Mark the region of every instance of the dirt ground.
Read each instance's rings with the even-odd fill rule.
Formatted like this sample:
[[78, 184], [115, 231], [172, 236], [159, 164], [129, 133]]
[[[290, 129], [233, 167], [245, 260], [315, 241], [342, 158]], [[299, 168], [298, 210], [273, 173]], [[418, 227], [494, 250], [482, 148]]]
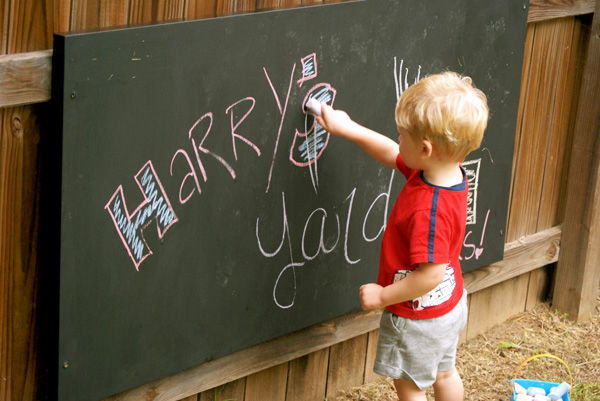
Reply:
[[[591, 320], [580, 324], [573, 323], [552, 309], [548, 303], [540, 304], [531, 311], [520, 314], [459, 346], [457, 353], [457, 368], [463, 379], [466, 401], [507, 401], [511, 399], [510, 381], [515, 375], [521, 363], [531, 356], [547, 353], [560, 357], [568, 365], [573, 377], [573, 387], [569, 398], [574, 401], [600, 401], [600, 298], [598, 296], [596, 310]], [[525, 364], [519, 373], [518, 378], [558, 383], [569, 382], [569, 374], [567, 368], [556, 359], [544, 357], [535, 359]], [[352, 389], [336, 398], [336, 401], [398, 401], [391, 380], [387, 379], [379, 382]], [[434, 400], [432, 393], [428, 392], [428, 400]]]

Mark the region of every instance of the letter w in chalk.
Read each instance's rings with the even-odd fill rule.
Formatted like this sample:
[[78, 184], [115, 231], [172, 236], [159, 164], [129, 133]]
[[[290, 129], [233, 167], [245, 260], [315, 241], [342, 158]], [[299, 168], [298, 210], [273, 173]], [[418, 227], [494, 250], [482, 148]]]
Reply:
[[162, 239], [166, 231], [178, 220], [160, 181], [157, 176], [151, 161], [148, 161], [134, 177], [144, 197], [144, 201], [137, 207], [133, 213], [129, 214], [124, 197], [122, 185], [119, 186], [108, 202], [105, 207], [113, 221], [116, 229], [126, 249], [134, 264], [135, 268], [139, 271], [139, 266], [152, 252], [146, 243], [143, 230], [155, 220], [157, 225], [158, 237]]

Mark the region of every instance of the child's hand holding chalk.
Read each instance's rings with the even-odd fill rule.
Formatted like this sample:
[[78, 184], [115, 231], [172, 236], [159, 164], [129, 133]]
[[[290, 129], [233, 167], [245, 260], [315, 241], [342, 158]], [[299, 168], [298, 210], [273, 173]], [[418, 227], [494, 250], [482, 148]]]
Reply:
[[333, 135], [345, 137], [357, 129], [358, 125], [353, 121], [351, 119], [347, 113], [341, 110], [335, 110], [329, 105], [321, 103], [319, 105], [321, 114], [320, 112], [316, 119], [317, 123], [323, 127], [328, 132]]
[[306, 104], [306, 108], [314, 115], [318, 117], [321, 117], [322, 113], [321, 112], [321, 103], [314, 98], [310, 98], [307, 102]]

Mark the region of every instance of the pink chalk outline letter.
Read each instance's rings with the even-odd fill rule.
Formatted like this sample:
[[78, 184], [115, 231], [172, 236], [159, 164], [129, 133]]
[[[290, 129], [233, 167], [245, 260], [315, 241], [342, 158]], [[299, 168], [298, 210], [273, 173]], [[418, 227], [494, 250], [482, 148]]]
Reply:
[[[327, 146], [329, 138], [329, 134], [313, 118], [312, 124], [307, 132], [301, 133], [296, 129], [292, 144], [290, 148], [289, 160], [295, 165], [301, 167], [305, 167], [315, 163]], [[314, 98], [320, 103], [325, 103], [332, 106], [334, 102], [336, 93], [336, 89], [327, 83], [319, 83], [310, 90], [303, 101], [303, 110], [307, 110], [305, 106], [309, 99]]]
[[150, 160], [149, 160], [134, 177], [144, 197], [144, 201], [139, 205], [133, 213], [129, 214], [125, 200], [122, 185], [119, 186], [108, 202], [105, 207], [112, 219], [119, 235], [126, 249], [134, 264], [135, 268], [139, 271], [139, 266], [152, 252], [145, 240], [143, 231], [154, 220], [156, 221], [158, 236], [161, 240], [166, 231], [178, 220], [161, 183]]
[[297, 81], [300, 87], [306, 81], [315, 78], [317, 75], [317, 68], [316, 53], [313, 53], [301, 59], [302, 67], [302, 78]]

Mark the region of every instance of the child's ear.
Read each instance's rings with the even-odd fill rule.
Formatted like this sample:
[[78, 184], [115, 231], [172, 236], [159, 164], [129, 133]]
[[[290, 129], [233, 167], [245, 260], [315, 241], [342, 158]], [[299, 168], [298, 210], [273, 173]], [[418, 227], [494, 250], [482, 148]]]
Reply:
[[428, 158], [432, 155], [433, 151], [433, 147], [432, 143], [428, 140], [425, 139], [421, 141], [421, 157], [424, 158]]

